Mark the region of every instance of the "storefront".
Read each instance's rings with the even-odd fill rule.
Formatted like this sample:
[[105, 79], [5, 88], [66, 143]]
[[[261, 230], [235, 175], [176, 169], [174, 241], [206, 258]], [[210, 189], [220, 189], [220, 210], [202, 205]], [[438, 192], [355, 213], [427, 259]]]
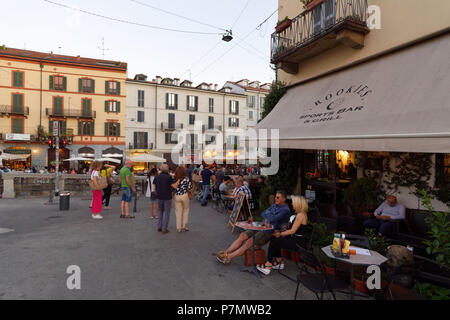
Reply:
[[19, 171], [23, 171], [31, 168], [31, 158], [32, 150], [26, 147], [17, 146], [15, 147], [10, 147], [3, 150], [2, 157], [2, 165], [12, 170]]
[[[450, 63], [448, 57], [450, 50], [450, 35], [446, 34], [435, 38], [346, 69], [290, 88], [269, 115], [258, 124], [257, 129], [279, 129], [279, 144], [281, 149], [304, 149], [303, 169], [305, 173], [304, 190], [319, 185], [325, 187], [340, 184], [355, 178], [359, 152], [423, 153], [432, 154], [436, 165], [442, 154], [444, 167], [450, 152], [450, 112], [449, 103]], [[381, 165], [375, 161], [374, 166]]]

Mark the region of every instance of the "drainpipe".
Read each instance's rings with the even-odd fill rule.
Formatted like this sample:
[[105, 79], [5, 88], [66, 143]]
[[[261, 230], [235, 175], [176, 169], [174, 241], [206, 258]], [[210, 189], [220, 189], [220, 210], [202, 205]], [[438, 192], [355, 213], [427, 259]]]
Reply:
[[158, 130], [157, 121], [157, 109], [158, 93], [157, 89], [158, 85], [156, 82], [155, 87], [155, 136], [154, 134], [155, 143], [154, 145], [156, 150], [158, 149], [157, 140], [157, 128]]
[[[40, 63], [40, 118], [39, 125], [42, 126], [42, 88], [43, 70], [43, 66], [44, 68], [42, 61]], [[50, 128], [49, 129], [50, 131]]]

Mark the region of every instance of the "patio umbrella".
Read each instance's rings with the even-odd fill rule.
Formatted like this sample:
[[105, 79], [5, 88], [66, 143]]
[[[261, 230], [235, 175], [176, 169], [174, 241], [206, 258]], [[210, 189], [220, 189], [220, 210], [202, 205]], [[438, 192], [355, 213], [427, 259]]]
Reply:
[[131, 160], [135, 162], [141, 162], [160, 163], [164, 163], [168, 161], [165, 158], [159, 157], [149, 154], [141, 154], [141, 155], [130, 157], [130, 161]]

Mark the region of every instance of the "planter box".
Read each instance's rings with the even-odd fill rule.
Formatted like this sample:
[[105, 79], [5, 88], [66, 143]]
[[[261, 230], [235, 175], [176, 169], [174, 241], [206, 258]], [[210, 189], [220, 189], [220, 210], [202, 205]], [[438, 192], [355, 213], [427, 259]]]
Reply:
[[292, 22], [290, 19], [286, 19], [288, 20], [285, 20], [279, 24], [276, 28], [276, 32], [279, 33], [280, 33], [291, 26]]
[[308, 10], [308, 11], [313, 9], [318, 6], [322, 4], [325, 0], [312, 0], [311, 2], [306, 5], [306, 10]]

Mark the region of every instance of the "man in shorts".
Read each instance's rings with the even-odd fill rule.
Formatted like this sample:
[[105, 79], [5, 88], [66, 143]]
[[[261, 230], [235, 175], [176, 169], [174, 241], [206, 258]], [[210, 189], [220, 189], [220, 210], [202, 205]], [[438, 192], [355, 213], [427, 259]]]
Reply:
[[120, 218], [135, 218], [129, 215], [129, 207], [132, 200], [133, 193], [135, 192], [133, 175], [130, 169], [132, 168], [133, 164], [132, 160], [127, 160], [125, 165], [120, 171], [121, 184], [122, 190], [121, 213]]
[[281, 226], [289, 221], [290, 215], [290, 211], [289, 207], [286, 203], [286, 198], [287, 196], [285, 191], [277, 191], [274, 204], [262, 213], [262, 217], [268, 220], [273, 227], [273, 229], [268, 231], [258, 231], [248, 230], [241, 233], [237, 240], [234, 241], [229, 248], [224, 251], [219, 251], [216, 255], [218, 261], [224, 264], [229, 264], [233, 258], [243, 255], [246, 251], [252, 247], [253, 241], [253, 235], [255, 240], [255, 246], [261, 247], [271, 240], [273, 230], [279, 230]]

